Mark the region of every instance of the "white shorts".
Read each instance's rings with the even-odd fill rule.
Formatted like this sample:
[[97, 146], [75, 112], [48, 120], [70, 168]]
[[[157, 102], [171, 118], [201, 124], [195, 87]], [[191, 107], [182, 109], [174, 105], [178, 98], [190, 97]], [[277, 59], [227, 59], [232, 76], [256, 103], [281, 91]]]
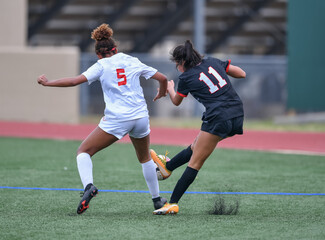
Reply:
[[127, 121], [105, 120], [105, 117], [103, 117], [98, 125], [102, 130], [112, 135], [113, 135], [119, 139], [123, 138], [125, 135], [129, 134], [130, 137], [137, 138], [142, 138], [148, 136], [150, 132], [149, 116], [148, 118], [147, 116], [142, 118]]

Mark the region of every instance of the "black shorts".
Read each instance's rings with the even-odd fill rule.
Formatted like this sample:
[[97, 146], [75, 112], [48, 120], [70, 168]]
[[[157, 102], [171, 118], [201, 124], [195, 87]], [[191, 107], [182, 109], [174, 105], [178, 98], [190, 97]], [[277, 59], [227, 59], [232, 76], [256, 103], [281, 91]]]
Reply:
[[222, 138], [230, 137], [235, 135], [238, 134], [243, 134], [243, 122], [244, 118], [245, 117], [241, 116], [240, 117], [236, 117], [228, 120], [222, 121], [217, 121], [203, 122], [201, 126], [201, 130], [218, 136]]

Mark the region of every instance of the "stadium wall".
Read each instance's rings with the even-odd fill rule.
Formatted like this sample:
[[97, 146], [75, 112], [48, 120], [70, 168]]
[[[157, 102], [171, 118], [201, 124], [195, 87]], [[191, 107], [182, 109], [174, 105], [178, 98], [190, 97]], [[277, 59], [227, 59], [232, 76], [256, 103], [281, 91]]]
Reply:
[[325, 0], [314, 0], [310, 2], [303, 0], [288, 1], [288, 77], [288, 98], [287, 107], [297, 112], [310, 112], [325, 111], [325, 97], [324, 93], [325, 85], [323, 69], [324, 62], [325, 46], [324, 48], [325, 36], [324, 26], [325, 18], [324, 12], [325, 6]]
[[0, 46], [26, 46], [27, 37], [27, 20], [26, 22], [27, 16], [27, 0], [11, 0], [9, 1], [0, 1], [0, 27], [1, 31]]
[[0, 120], [13, 121], [48, 122], [79, 123], [79, 88], [46, 88], [38, 85], [36, 80], [38, 76], [44, 73], [51, 79], [67, 76], [74, 76], [79, 74], [79, 49], [75, 47], [26, 47], [27, 19], [27, 0], [13, 0], [9, 1], [1, 1], [0, 6], [0, 30], [3, 36], [0, 40], [0, 69], [1, 75], [0, 100]]

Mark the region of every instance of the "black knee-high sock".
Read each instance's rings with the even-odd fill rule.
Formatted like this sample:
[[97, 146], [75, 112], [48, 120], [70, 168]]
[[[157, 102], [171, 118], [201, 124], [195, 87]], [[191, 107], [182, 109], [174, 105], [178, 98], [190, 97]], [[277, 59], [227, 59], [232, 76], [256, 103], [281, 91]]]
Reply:
[[188, 188], [195, 179], [197, 175], [198, 172], [199, 171], [190, 167], [187, 167], [184, 172], [180, 179], [178, 181], [173, 191], [170, 201], [170, 203], [177, 203]]
[[175, 156], [168, 162], [166, 164], [167, 169], [171, 171], [172, 171], [177, 168], [188, 162], [189, 162], [190, 159], [192, 155], [191, 144], [189, 147], [185, 149], [180, 152]]

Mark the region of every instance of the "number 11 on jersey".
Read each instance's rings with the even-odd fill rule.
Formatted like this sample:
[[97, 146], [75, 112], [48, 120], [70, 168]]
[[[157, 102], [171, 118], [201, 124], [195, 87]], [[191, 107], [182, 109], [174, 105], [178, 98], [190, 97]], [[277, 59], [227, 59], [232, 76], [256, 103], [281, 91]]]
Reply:
[[[211, 94], [214, 93], [219, 90], [219, 89], [218, 85], [214, 84], [208, 76], [202, 72], [200, 74], [199, 80], [204, 82], [209, 88], [209, 90]], [[217, 80], [220, 87], [221, 88], [227, 84], [227, 83], [220, 75], [215, 69], [210, 66], [208, 70], [208, 72], [214, 76]]]

